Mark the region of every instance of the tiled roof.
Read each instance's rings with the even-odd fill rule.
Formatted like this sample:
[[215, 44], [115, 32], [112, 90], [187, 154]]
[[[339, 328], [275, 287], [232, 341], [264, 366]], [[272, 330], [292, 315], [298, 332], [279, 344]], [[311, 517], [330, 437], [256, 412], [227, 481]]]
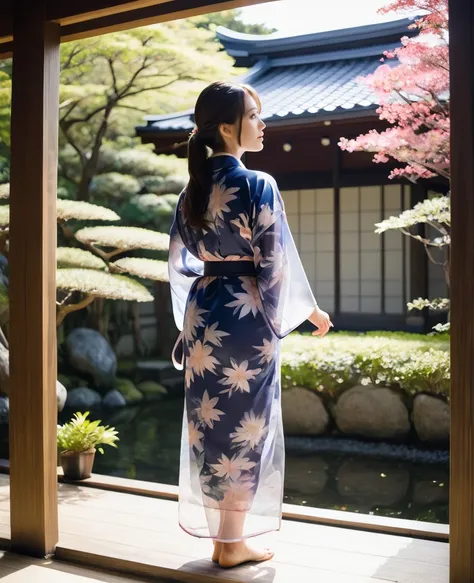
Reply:
[[[261, 97], [263, 107], [262, 116], [266, 123], [277, 123], [281, 120], [309, 118], [329, 119], [342, 116], [355, 117], [362, 111], [374, 111], [378, 105], [377, 98], [366, 85], [358, 82], [358, 78], [373, 73], [379, 65], [383, 52], [394, 48], [394, 26], [390, 27], [390, 42], [385, 44], [377, 24], [350, 30], [345, 37], [338, 31], [338, 43], [329, 43], [322, 46], [321, 33], [312, 35], [312, 47], [307, 45], [304, 51], [274, 54], [273, 58], [263, 55], [242, 80], [252, 85]], [[136, 129], [139, 135], [158, 132], [178, 132], [189, 131], [194, 127], [193, 112], [189, 111], [160, 116], [147, 116], [147, 126]], [[235, 36], [232, 46], [234, 52], [248, 45], [252, 47], [259, 43], [253, 35], [240, 35], [226, 31], [227, 38]], [[354, 47], [352, 39], [364, 36], [364, 42]], [[296, 40], [292, 39], [292, 49], [298, 48]], [[404, 30], [397, 20], [399, 32]], [[409, 21], [403, 21], [406, 27]], [[359, 31], [356, 36], [353, 31]], [[242, 40], [246, 36], [250, 38]]]

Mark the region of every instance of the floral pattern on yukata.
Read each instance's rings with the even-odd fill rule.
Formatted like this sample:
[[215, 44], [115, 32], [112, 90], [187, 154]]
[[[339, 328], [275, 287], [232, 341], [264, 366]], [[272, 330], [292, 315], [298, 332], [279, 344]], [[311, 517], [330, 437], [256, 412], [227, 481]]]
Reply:
[[[247, 512], [242, 538], [280, 528], [283, 492], [284, 446], [281, 416], [280, 373], [280, 340], [307, 319], [315, 307], [315, 302], [287, 223], [282, 199], [273, 178], [266, 174], [249, 170], [235, 157], [224, 155], [211, 158], [213, 181], [206, 213], [208, 228], [204, 230], [191, 228], [184, 219], [180, 199], [171, 231], [169, 270], [174, 316], [181, 333], [185, 386], [185, 404], [182, 430], [179, 493], [179, 519], [181, 527], [191, 534], [226, 541], [236, 540], [225, 528], [225, 512]], [[203, 277], [204, 261], [238, 261], [254, 261], [257, 276]]]

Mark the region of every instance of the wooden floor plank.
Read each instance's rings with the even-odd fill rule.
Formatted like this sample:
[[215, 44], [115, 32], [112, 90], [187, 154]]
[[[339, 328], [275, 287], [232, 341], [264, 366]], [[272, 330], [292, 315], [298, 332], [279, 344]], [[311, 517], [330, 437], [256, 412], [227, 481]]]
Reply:
[[0, 578], [3, 583], [121, 583], [130, 583], [149, 582], [150, 579], [139, 578], [113, 574], [74, 565], [67, 564], [52, 560], [41, 560], [18, 555], [3, 551], [0, 551]]
[[[448, 543], [314, 524], [284, 520], [281, 531], [260, 537], [254, 543], [273, 547], [276, 552], [274, 560], [264, 564], [243, 566], [230, 570], [222, 570], [210, 561], [211, 541], [188, 536], [178, 526], [177, 505], [175, 501], [66, 484], [60, 484], [59, 489], [60, 538], [56, 555], [60, 560], [78, 562], [103, 569], [117, 570], [136, 575], [193, 583], [247, 583], [253, 581], [260, 583], [287, 583], [291, 581], [299, 583], [344, 583], [448, 583]], [[0, 536], [7, 533], [9, 519], [8, 484], [0, 477]], [[31, 571], [29, 581], [42, 583], [35, 572]]]

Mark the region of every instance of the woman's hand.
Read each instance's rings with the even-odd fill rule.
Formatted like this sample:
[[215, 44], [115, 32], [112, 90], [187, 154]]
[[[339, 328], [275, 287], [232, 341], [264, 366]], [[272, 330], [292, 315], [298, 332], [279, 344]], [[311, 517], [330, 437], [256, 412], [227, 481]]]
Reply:
[[333, 325], [330, 319], [329, 314], [317, 307], [308, 319], [317, 329], [312, 332], [312, 335], [321, 337], [321, 338], [325, 336], [329, 330]]

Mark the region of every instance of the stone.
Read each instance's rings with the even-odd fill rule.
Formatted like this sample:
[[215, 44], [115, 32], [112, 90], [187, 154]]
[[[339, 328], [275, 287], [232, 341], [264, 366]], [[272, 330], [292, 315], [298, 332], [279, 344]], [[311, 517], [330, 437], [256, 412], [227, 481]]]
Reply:
[[122, 378], [116, 378], [115, 388], [123, 395], [127, 404], [137, 403], [143, 400], [143, 394], [136, 388], [134, 384], [130, 379]]
[[103, 402], [103, 406], [111, 408], [124, 406], [127, 404], [125, 399], [123, 395], [116, 389], [111, 389], [104, 397]]
[[87, 373], [92, 376], [94, 384], [97, 388], [101, 388], [105, 389], [114, 387], [117, 364], [116, 356], [106, 339], [98, 332], [94, 330], [85, 328], [76, 328], [68, 336], [66, 342], [66, 347], [69, 363], [73, 368], [82, 373]]
[[342, 394], [334, 407], [333, 412], [338, 429], [343, 433], [347, 435], [361, 436], [380, 439], [402, 439], [407, 436], [411, 428], [408, 412], [400, 394], [393, 390], [385, 387], [365, 386], [360, 385], [349, 389]]
[[99, 393], [87, 387], [78, 387], [68, 392], [66, 401], [66, 405], [68, 408], [72, 408], [83, 411], [91, 409], [100, 405], [101, 401], [101, 397]]
[[143, 381], [137, 384], [137, 389], [144, 395], [147, 400], [158, 400], [166, 396], [168, 392], [166, 388], [162, 385], [154, 381]]
[[4, 424], [8, 423], [9, 413], [9, 400], [7, 396], [0, 396], [0, 424]]
[[407, 494], [410, 483], [410, 475], [407, 469], [383, 460], [357, 458], [346, 460], [340, 465], [336, 475], [337, 488], [340, 495], [349, 498], [355, 503], [365, 506], [366, 511], [377, 505], [383, 505], [390, 506], [402, 500]]
[[450, 434], [450, 407], [447, 402], [437, 397], [425, 394], [420, 394], [414, 397], [412, 419], [418, 436], [421, 441], [430, 443], [443, 444], [449, 442]]
[[313, 391], [304, 388], [294, 387], [296, 388], [287, 389], [282, 392], [282, 403], [283, 425], [285, 434], [290, 435], [319, 435], [325, 432], [329, 423], [329, 416], [320, 397]]
[[61, 382], [57, 381], [56, 382], [57, 406], [57, 408], [58, 412], [62, 411], [65, 405], [67, 398], [67, 391], [63, 384]]
[[8, 396], [9, 390], [9, 350], [0, 341], [0, 392]]

